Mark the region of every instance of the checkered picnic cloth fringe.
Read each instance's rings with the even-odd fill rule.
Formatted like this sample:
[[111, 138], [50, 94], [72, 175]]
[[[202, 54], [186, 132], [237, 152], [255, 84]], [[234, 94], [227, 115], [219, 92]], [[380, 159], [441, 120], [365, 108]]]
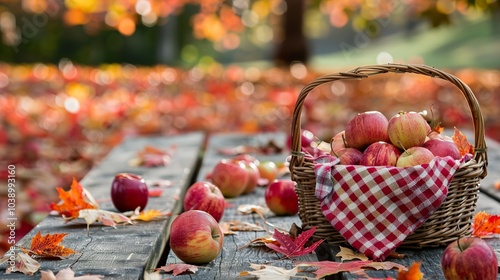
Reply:
[[373, 260], [382, 261], [405, 240], [407, 236], [413, 232], [428, 219], [446, 198], [448, 191], [448, 185], [461, 162], [454, 160], [450, 157], [436, 158], [427, 164], [404, 168], [394, 167], [350, 165], [339, 165], [339, 160], [335, 157], [328, 155], [322, 155], [315, 159], [316, 188], [315, 195], [320, 200], [322, 212], [332, 225], [346, 240], [349, 244]]

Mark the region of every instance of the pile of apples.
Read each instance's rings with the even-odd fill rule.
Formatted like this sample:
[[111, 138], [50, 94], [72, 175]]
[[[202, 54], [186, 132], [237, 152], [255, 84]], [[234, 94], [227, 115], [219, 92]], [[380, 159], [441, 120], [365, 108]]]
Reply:
[[389, 119], [378, 111], [370, 111], [357, 114], [347, 123], [344, 131], [339, 132], [331, 139], [329, 147], [318, 144], [318, 148], [339, 158], [341, 164], [348, 165], [385, 166], [407, 167], [429, 163], [433, 158], [449, 156], [455, 159], [460, 159], [461, 155], [457, 146], [451, 138], [436, 131], [433, 131], [422, 114], [415, 112], [400, 112]]

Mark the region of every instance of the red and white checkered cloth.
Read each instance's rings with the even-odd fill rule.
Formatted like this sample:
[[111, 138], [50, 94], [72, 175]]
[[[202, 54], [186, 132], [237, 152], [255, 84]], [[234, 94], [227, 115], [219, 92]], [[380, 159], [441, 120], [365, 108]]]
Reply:
[[448, 192], [448, 184], [461, 163], [449, 157], [433, 159], [429, 164], [403, 168], [393, 167], [351, 165], [336, 165], [340, 161], [335, 157], [328, 155], [323, 155], [315, 159], [316, 187], [316, 196], [321, 202], [322, 212], [336, 230], [355, 248], [373, 260], [379, 261], [383, 260], [413, 232], [429, 218], [445, 199]]

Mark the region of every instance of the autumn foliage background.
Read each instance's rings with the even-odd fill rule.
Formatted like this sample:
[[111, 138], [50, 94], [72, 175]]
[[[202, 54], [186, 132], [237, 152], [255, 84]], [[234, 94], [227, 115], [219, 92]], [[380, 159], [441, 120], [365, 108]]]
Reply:
[[[272, 31], [273, 24], [279, 24], [279, 11], [283, 1], [250, 1], [247, 9], [250, 18], [245, 18], [227, 6], [217, 6], [218, 1], [170, 1], [173, 5], [162, 5], [162, 1], [132, 1], [136, 6], [122, 6], [126, 1], [65, 1], [72, 3], [53, 16], [49, 12], [55, 1], [22, 1], [23, 7], [14, 5], [8, 1], [0, 1], [0, 30], [2, 37], [0, 64], [0, 164], [0, 220], [6, 220], [6, 191], [7, 165], [16, 164], [16, 209], [19, 220], [16, 238], [20, 238], [48, 213], [50, 203], [57, 200], [56, 187], [69, 188], [73, 178], [79, 180], [117, 144], [128, 135], [172, 135], [191, 131], [218, 132], [235, 132], [288, 131], [296, 98], [304, 85], [319, 75], [350, 69], [358, 65], [343, 65], [333, 58], [330, 68], [315, 68], [311, 62], [296, 63], [290, 68], [275, 67], [270, 59], [271, 39], [257, 35]], [[464, 131], [472, 130], [469, 109], [459, 90], [447, 82], [418, 75], [387, 74], [359, 81], [344, 81], [321, 87], [307, 97], [302, 124], [325, 141], [343, 128], [352, 115], [362, 111], [379, 110], [389, 117], [401, 110], [428, 111], [447, 128], [455, 126]], [[494, 67], [476, 67], [443, 68], [455, 75], [471, 87], [477, 97], [485, 118], [486, 135], [500, 141], [500, 71]], [[310, 1], [314, 3], [307, 12], [326, 15], [328, 27], [364, 30], [392, 9], [389, 2], [375, 10], [365, 1]], [[155, 63], [148, 48], [133, 52], [132, 37], [149, 42], [161, 37], [150, 29], [160, 25], [168, 15], [177, 15], [179, 22], [183, 23], [180, 11], [185, 4], [201, 5], [200, 13], [186, 10], [193, 18], [177, 30], [178, 49], [170, 59], [173, 63]], [[417, 16], [428, 19], [432, 25], [446, 24], [452, 13], [465, 13], [473, 1], [450, 1], [437, 2], [455, 3], [452, 10], [430, 5], [432, 1], [408, 2]], [[20, 28], [23, 18], [32, 19], [34, 14], [51, 16], [51, 20], [37, 29], [33, 37], [24, 37], [8, 24], [16, 14]], [[76, 30], [90, 39], [89, 44], [69, 43], [68, 34]], [[222, 63], [239, 56], [258, 59], [258, 63]], [[395, 62], [434, 64], [422, 58], [402, 59], [394, 58]], [[136, 3], [150, 3], [150, 9], [142, 10]], [[1, 237], [0, 256], [8, 247]], [[309, 22], [314, 31], [325, 27]], [[254, 56], [259, 52], [268, 53], [268, 57]], [[184, 40], [178, 36], [192, 36]], [[19, 53], [12, 53], [17, 45]], [[141, 52], [143, 57], [134, 57]]]

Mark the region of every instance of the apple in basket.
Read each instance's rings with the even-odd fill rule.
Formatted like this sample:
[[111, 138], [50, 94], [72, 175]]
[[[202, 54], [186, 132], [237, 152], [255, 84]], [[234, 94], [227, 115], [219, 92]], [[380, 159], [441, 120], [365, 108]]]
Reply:
[[461, 158], [460, 152], [458, 148], [454, 142], [439, 139], [435, 138], [437, 139], [430, 139], [423, 144], [422, 146], [428, 149], [429, 150], [436, 156], [442, 157], [449, 156], [456, 160]]
[[399, 167], [406, 167], [418, 165], [425, 164], [429, 163], [431, 160], [435, 158], [434, 154], [429, 150], [423, 147], [416, 146], [405, 150], [399, 157], [397, 160], [396, 166]]
[[346, 124], [345, 131], [345, 139], [349, 146], [350, 147], [362, 150], [371, 144], [380, 141], [389, 142], [389, 139], [387, 131], [388, 125], [388, 120], [380, 111], [368, 111], [363, 113], [360, 113], [354, 117]]
[[265, 191], [265, 198], [266, 204], [271, 211], [278, 216], [293, 215], [297, 214], [298, 210], [298, 198], [296, 194], [295, 189], [296, 183], [289, 179], [278, 179], [280, 180], [275, 180], [268, 185]]
[[380, 141], [370, 144], [365, 150], [360, 160], [360, 165], [371, 166], [396, 166], [398, 159], [402, 152], [395, 146], [386, 142]]
[[427, 122], [422, 115], [416, 112], [399, 112], [390, 119], [388, 125], [387, 132], [390, 139], [391, 143], [401, 149], [408, 149], [417, 146], [421, 146], [425, 141], [428, 133], [431, 129]]
[[129, 173], [118, 173], [114, 178], [112, 182], [111, 189], [111, 196], [112, 202], [116, 209], [121, 212], [132, 211], [140, 207], [141, 210], [144, 210], [148, 202], [149, 195], [148, 188], [146, 184], [144, 179], [140, 176], [135, 174]]
[[334, 156], [335, 156], [339, 159], [341, 164], [346, 165], [355, 165], [359, 164], [360, 161], [363, 154], [362, 152], [356, 149], [352, 148], [343, 148], [345, 149], [341, 149], [334, 153], [332, 152]]
[[[311, 131], [305, 129], [301, 131], [301, 147], [306, 148], [306, 150], [310, 149], [312, 146], [311, 144], [314, 142], [315, 136]], [[287, 139], [287, 147], [291, 150], [292, 141], [292, 137], [290, 134]]]
[[212, 171], [211, 175], [211, 179], [212, 183], [216, 185], [220, 189], [222, 193], [225, 197], [230, 198], [236, 197], [240, 195], [245, 191], [249, 177], [248, 173], [246, 169], [243, 161], [237, 161], [229, 159], [221, 159], [215, 166]]
[[189, 210], [176, 217], [172, 223], [170, 233], [170, 247], [177, 257], [183, 261], [190, 264], [205, 264], [215, 259], [219, 254], [223, 247], [224, 236], [220, 228], [218, 223], [212, 216], [205, 212], [200, 210]]
[[343, 149], [348, 148], [348, 145], [346, 141], [345, 140], [345, 131], [341, 131], [333, 136], [330, 142], [331, 151], [336, 154], [338, 154], [339, 151]]
[[444, 275], [447, 280], [463, 279], [478, 280], [496, 280], [498, 273], [498, 260], [492, 247], [483, 239], [475, 237], [464, 237], [450, 243], [446, 248], [442, 256], [441, 264]]
[[190, 210], [201, 210], [209, 213], [218, 223], [222, 217], [225, 210], [225, 200], [223, 195], [219, 188], [215, 185], [209, 182], [203, 181], [193, 183], [187, 190], [183, 202], [183, 206], [185, 211]]

